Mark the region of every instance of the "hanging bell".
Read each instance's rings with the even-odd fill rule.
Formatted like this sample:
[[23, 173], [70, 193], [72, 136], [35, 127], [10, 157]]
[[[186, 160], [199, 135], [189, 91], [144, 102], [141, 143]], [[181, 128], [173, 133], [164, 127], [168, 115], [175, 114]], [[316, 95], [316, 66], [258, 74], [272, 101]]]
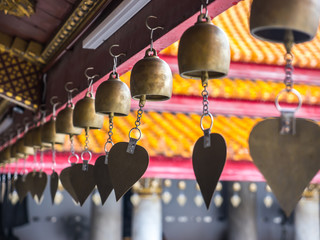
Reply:
[[180, 40], [178, 52], [178, 62], [180, 75], [185, 78], [201, 79], [204, 73], [208, 73], [208, 79], [224, 77], [228, 74], [230, 63], [230, 48], [227, 36], [220, 28], [212, 24], [210, 17], [204, 14], [200, 14], [197, 21], [194, 26], [191, 27], [184, 32]]
[[36, 127], [31, 130], [32, 144], [33, 146], [38, 148], [47, 147], [51, 147], [51, 143], [42, 142], [42, 130], [43, 126], [41, 125], [37, 127]]
[[10, 156], [10, 161], [14, 161], [21, 158], [24, 158], [24, 154], [17, 153], [17, 141], [16, 143], [12, 145], [10, 151], [11, 149]]
[[6, 162], [10, 161], [11, 151], [11, 147], [9, 146], [4, 149], [3, 150], [1, 153], [1, 162]]
[[67, 106], [67, 107], [60, 111], [56, 119], [56, 133], [60, 133], [74, 135], [80, 135], [83, 129], [81, 128], [75, 127], [73, 124], [73, 120], [74, 108], [69, 106]]
[[250, 31], [253, 36], [259, 39], [272, 42], [284, 43], [287, 31], [292, 31], [294, 43], [300, 43], [312, 40], [316, 35], [318, 27], [320, 14], [320, 1], [318, 0], [254, 0], [251, 7], [250, 24]]
[[42, 143], [51, 144], [63, 144], [65, 140], [65, 135], [63, 134], [56, 133], [56, 121], [53, 119], [51, 119], [51, 120], [47, 122], [42, 126], [41, 131], [41, 141]]
[[172, 73], [170, 68], [167, 63], [158, 57], [155, 49], [148, 49], [146, 52], [145, 57], [136, 63], [133, 68], [131, 73], [130, 82], [131, 97], [136, 100], [142, 99], [145, 95], [146, 100], [155, 101], [162, 101], [170, 99], [172, 94]]
[[33, 140], [34, 142], [33, 137], [35, 128], [34, 128], [30, 130], [24, 135], [24, 145], [28, 147], [34, 147]]
[[34, 150], [33, 147], [29, 147], [24, 145], [24, 139], [22, 138], [18, 140], [16, 146], [17, 146], [16, 151], [17, 154], [21, 154], [23, 156], [32, 155], [34, 154]]

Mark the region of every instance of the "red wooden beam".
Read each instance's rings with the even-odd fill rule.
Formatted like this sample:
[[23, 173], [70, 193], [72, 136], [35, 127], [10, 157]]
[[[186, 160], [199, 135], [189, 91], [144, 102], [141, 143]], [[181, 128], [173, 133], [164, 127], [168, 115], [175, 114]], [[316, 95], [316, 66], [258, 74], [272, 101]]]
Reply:
[[[195, 179], [192, 164], [192, 160], [188, 158], [156, 156], [157, 157], [151, 157], [148, 169], [144, 175], [144, 177], [176, 179]], [[253, 163], [248, 161], [236, 161], [228, 160], [225, 166], [220, 179], [223, 181], [249, 181], [258, 182], [265, 181], [265, 179]], [[69, 154], [67, 153], [57, 153], [56, 160], [56, 170], [59, 174], [62, 169], [70, 165], [67, 161]], [[52, 156], [49, 152], [44, 154], [44, 171], [49, 174], [51, 174], [52, 160]], [[32, 155], [27, 160], [26, 167], [29, 173], [34, 167]], [[18, 160], [18, 173], [23, 172], [23, 160]], [[11, 172], [13, 173], [15, 168], [15, 163], [11, 163], [11, 167], [7, 165], [5, 171], [6, 173], [11, 168]], [[320, 183], [320, 170], [311, 182]], [[91, 163], [94, 164], [95, 160], [101, 155], [94, 154]]]

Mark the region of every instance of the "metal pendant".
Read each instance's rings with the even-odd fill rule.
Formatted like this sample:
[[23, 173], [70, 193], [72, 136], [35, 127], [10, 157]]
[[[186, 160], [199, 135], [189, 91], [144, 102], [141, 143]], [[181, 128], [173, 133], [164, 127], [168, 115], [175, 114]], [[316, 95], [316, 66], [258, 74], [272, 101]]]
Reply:
[[200, 14], [197, 21], [194, 26], [191, 27], [184, 32], [180, 40], [178, 52], [178, 62], [180, 75], [185, 78], [189, 78], [200, 79], [204, 72], [208, 72], [208, 79], [224, 77], [228, 74], [230, 63], [230, 48], [227, 36], [220, 28], [212, 24], [211, 19], [207, 16]]
[[35, 172], [35, 176], [34, 174], [32, 184], [33, 185], [32, 189], [34, 194], [34, 198], [38, 197], [38, 199], [40, 203], [45, 189], [46, 188], [47, 180], [47, 174], [43, 172]]
[[111, 181], [108, 164], [105, 164], [105, 160], [106, 156], [100, 156], [96, 161], [94, 167], [94, 174], [95, 180], [100, 196], [102, 205], [103, 205], [109, 196], [113, 189], [113, 187]]
[[221, 175], [223, 169], [226, 161], [226, 144], [224, 138], [220, 134], [214, 133], [210, 133], [210, 146], [205, 146], [204, 141], [205, 136], [200, 137], [197, 141], [194, 147], [193, 152], [192, 159], [194, 172], [207, 208], [209, 210], [210, 203], [217, 184]]
[[271, 188], [284, 212], [289, 216], [298, 202], [304, 190], [308, 185], [312, 179], [320, 169], [320, 149], [318, 145], [320, 141], [320, 127], [314, 122], [304, 119], [297, 118], [295, 124], [295, 134], [280, 134], [281, 127], [281, 119], [279, 118], [265, 120], [257, 124], [253, 129], [249, 138], [249, 145], [250, 153], [255, 164], [263, 175]]
[[270, 0], [267, 1], [263, 0], [254, 0], [251, 7], [250, 22], [250, 31], [253, 36], [259, 39], [272, 42], [283, 43], [288, 31], [292, 31], [293, 35], [293, 43], [300, 43], [312, 40], [315, 36], [318, 29], [320, 13], [320, 0]]
[[29, 186], [29, 182], [26, 180], [26, 176], [20, 174], [15, 182], [15, 188], [18, 194], [19, 198], [19, 202], [22, 203], [24, 199], [27, 195], [28, 192], [30, 188]]
[[71, 184], [75, 194], [81, 206], [82, 206], [89, 195], [90, 195], [94, 188], [96, 184], [94, 178], [94, 166], [90, 164], [87, 165], [87, 170], [83, 172], [83, 164], [76, 164], [71, 167], [70, 174], [70, 182]]
[[108, 159], [109, 170], [112, 183], [115, 193], [117, 202], [141, 177], [142, 177], [146, 170], [148, 166], [149, 162], [149, 156], [147, 151], [141, 146], [135, 145], [134, 153], [127, 152], [128, 147], [129, 143], [125, 142], [121, 142], [116, 144], [111, 148]]
[[63, 169], [60, 174], [60, 179], [61, 183], [64, 188], [70, 195], [77, 204], [79, 202], [76, 194], [72, 186], [70, 178], [71, 167], [66, 167], [68, 168]]
[[58, 187], [59, 178], [58, 174], [54, 171], [53, 171], [50, 177], [50, 189], [52, 204], [54, 204], [54, 201], [55, 197]]

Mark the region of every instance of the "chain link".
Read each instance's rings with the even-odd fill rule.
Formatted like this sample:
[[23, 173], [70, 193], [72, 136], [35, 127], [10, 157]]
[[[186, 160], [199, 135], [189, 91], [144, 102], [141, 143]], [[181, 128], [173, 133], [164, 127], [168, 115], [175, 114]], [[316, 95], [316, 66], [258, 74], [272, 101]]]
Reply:
[[286, 87], [287, 92], [290, 92], [292, 90], [293, 86], [293, 79], [292, 77], [294, 68], [292, 64], [293, 62], [293, 55], [290, 53], [286, 53], [284, 57], [284, 58], [286, 62], [285, 69], [285, 76], [284, 83]]
[[137, 120], [135, 121], [135, 125], [136, 127], [134, 128], [138, 129], [141, 124], [141, 118], [144, 112], [143, 108], [144, 106], [144, 104], [140, 103], [139, 104], [139, 110], [137, 112]]
[[209, 94], [207, 90], [207, 85], [204, 85], [204, 89], [201, 94], [203, 98], [203, 116], [205, 116], [209, 115], [209, 103], [208, 96]]
[[112, 139], [113, 133], [113, 119], [111, 116], [109, 119], [109, 127], [108, 136], [107, 143], [111, 143], [111, 144], [113, 143]]
[[88, 151], [89, 143], [89, 130], [87, 127], [85, 130], [85, 137], [86, 137], [84, 149], [86, 151]]
[[52, 170], [54, 173], [56, 166], [56, 153], [55, 148], [53, 143], [52, 146]]
[[70, 135], [70, 140], [71, 150], [70, 150], [72, 155], [74, 156], [75, 155], [74, 142], [73, 135]]

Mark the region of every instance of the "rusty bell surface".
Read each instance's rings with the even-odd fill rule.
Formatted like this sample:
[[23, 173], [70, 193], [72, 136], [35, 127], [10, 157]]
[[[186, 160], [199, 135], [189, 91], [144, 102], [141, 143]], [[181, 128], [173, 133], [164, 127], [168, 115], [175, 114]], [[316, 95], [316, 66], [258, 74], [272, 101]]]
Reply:
[[250, 31], [253, 36], [259, 39], [272, 42], [283, 43], [287, 31], [292, 31], [293, 33], [294, 43], [300, 43], [312, 40], [315, 36], [319, 25], [320, 9], [320, 1], [318, 0], [254, 0], [251, 7], [250, 24]]
[[81, 128], [75, 127], [73, 124], [73, 118], [74, 108], [69, 106], [66, 106], [64, 109], [59, 112], [56, 118], [56, 133], [66, 134], [73, 135], [80, 135], [83, 129]]
[[89, 96], [85, 96], [85, 97], [77, 102], [74, 109], [73, 114], [73, 125], [76, 127], [82, 128], [101, 129], [103, 125], [104, 118], [102, 115], [96, 114], [95, 109], [95, 100], [94, 98]]
[[142, 99], [145, 95], [146, 100], [155, 101], [162, 101], [170, 99], [172, 95], [172, 73], [170, 68], [167, 63], [158, 57], [155, 50], [148, 49], [146, 52], [145, 57], [137, 62], [134, 66], [131, 73], [130, 82], [131, 97], [136, 100]]
[[122, 116], [126, 116], [129, 114], [131, 105], [131, 98], [130, 91], [127, 85], [120, 80], [118, 74], [111, 73], [108, 80], [102, 83], [98, 88], [96, 94], [95, 104], [95, 108], [96, 112], [107, 115]]
[[209, 79], [222, 77], [227, 75], [230, 65], [230, 48], [227, 36], [221, 29], [211, 23], [210, 18], [199, 14], [198, 20], [195, 24], [184, 32], [180, 40], [178, 52], [178, 62], [180, 75], [185, 78], [201, 79], [203, 73], [207, 72]]

